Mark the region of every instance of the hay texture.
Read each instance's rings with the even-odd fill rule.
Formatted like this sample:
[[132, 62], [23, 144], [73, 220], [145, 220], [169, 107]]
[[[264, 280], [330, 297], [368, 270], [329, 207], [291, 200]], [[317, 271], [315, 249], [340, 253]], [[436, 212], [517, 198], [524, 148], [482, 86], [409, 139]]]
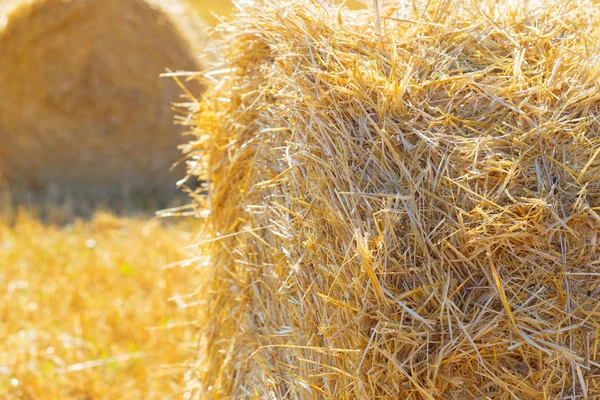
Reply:
[[206, 212], [209, 237], [198, 245], [208, 280], [199, 290], [201, 339], [197, 362], [190, 374], [189, 391], [198, 398], [463, 399], [550, 399], [599, 398], [600, 266], [600, 66], [598, 9], [589, 1], [421, 1], [393, 2], [397, 7], [350, 12], [318, 1], [264, 1], [240, 1], [240, 15], [220, 28], [227, 65], [206, 75], [217, 83], [199, 106], [195, 142], [188, 147], [197, 164], [191, 171], [209, 182], [209, 196], [197, 200], [199, 212]]
[[[176, 177], [168, 173], [170, 167], [181, 158], [176, 146], [182, 142], [180, 128], [174, 126], [171, 102], [180, 101], [183, 92], [173, 79], [158, 77], [168, 69], [177, 70], [197, 70], [199, 66], [188, 33], [192, 28], [202, 31], [193, 12], [174, 1], [161, 1], [160, 5], [144, 0], [37, 0], [13, 2], [4, 8], [0, 28], [0, 157], [3, 173], [12, 185], [42, 187], [51, 184], [99, 188], [118, 188], [122, 186], [141, 189], [175, 187]], [[190, 90], [199, 95], [199, 87], [191, 86]]]

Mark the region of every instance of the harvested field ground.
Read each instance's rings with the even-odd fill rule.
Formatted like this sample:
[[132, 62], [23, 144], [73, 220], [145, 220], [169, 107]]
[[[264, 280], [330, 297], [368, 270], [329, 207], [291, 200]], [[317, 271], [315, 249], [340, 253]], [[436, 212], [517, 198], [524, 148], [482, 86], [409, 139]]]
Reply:
[[44, 225], [31, 213], [22, 210], [18, 215], [0, 219], [0, 339], [3, 345], [0, 351], [0, 399], [162, 399], [178, 397], [185, 368], [181, 365], [190, 355], [187, 346], [193, 343], [194, 328], [178, 323], [190, 319], [178, 296], [190, 291], [189, 273], [183, 267], [162, 268], [186, 257], [182, 245], [191, 241], [193, 228], [182, 224], [166, 224], [159, 221], [122, 218], [100, 213], [90, 221], [77, 221], [65, 226]]

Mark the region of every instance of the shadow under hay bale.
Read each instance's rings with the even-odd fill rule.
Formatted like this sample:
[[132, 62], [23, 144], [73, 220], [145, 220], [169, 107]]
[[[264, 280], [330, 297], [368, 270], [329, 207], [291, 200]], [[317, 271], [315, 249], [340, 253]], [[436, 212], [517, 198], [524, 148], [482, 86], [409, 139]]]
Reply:
[[239, 2], [240, 13], [220, 29], [224, 56], [223, 76], [200, 105], [195, 141], [187, 149], [198, 159], [198, 176], [211, 182], [208, 199], [197, 198], [199, 211], [207, 213], [207, 238], [197, 245], [205, 282], [197, 289], [199, 348], [196, 364], [189, 373], [191, 398], [382, 399], [481, 399], [599, 398], [600, 276], [598, 238], [600, 234], [600, 14], [589, 1], [506, 1], [430, 0], [391, 3], [398, 7], [352, 13], [316, 0]]
[[[47, 192], [50, 186], [66, 192], [94, 198], [97, 192], [105, 197], [120, 196], [124, 191], [168, 198], [176, 191], [176, 183], [184, 174], [182, 166], [169, 173], [170, 167], [182, 157], [177, 146], [183, 142], [182, 129], [173, 124], [172, 102], [184, 101], [183, 92], [173, 79], [158, 77], [168, 69], [196, 71], [200, 68], [196, 59], [197, 48], [189, 44], [202, 45], [197, 33], [203, 29], [195, 14], [175, 1], [154, 2], [138, 0], [37, 0], [15, 2], [12, 10], [6, 14], [6, 26], [0, 29], [0, 168], [12, 187], [32, 189], [34, 193]], [[186, 84], [193, 96], [199, 96], [203, 88], [193, 81]]]
[[169, 199], [165, 199], [165, 193], [150, 192], [146, 189], [142, 192], [131, 191], [124, 188], [114, 191], [108, 192], [104, 189], [89, 188], [83, 195], [79, 188], [74, 192], [68, 187], [51, 185], [41, 190], [34, 190], [30, 188], [0, 189], [0, 214], [9, 220], [17, 217], [19, 210], [24, 210], [38, 217], [42, 222], [57, 225], [67, 224], [77, 220], [87, 220], [100, 212], [106, 212], [121, 217], [132, 217], [155, 218], [159, 212], [161, 217], [179, 216], [178, 210], [186, 210], [191, 207], [187, 196], [181, 192]]

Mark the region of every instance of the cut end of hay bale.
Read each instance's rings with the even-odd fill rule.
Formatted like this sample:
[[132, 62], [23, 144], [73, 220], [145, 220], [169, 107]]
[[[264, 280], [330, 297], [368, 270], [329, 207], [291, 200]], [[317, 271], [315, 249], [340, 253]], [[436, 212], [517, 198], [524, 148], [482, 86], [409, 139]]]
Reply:
[[196, 130], [197, 140], [187, 148], [199, 163], [192, 172], [210, 183], [209, 196], [197, 205], [208, 213], [208, 238], [199, 244], [199, 254], [208, 257], [202, 271], [208, 279], [199, 293], [200, 354], [189, 390], [199, 397], [328, 398], [492, 399], [599, 398], [600, 272], [599, 262], [600, 206], [600, 21], [597, 7], [588, 1], [430, 1], [398, 2], [397, 7], [355, 12], [309, 0], [292, 2], [240, 1], [237, 18], [219, 28], [226, 61], [221, 79], [202, 101]]
[[[187, 31], [203, 29], [191, 16], [174, 7], [164, 7], [142, 0], [37, 0], [14, 2], [12, 12], [5, 12], [6, 25], [0, 32], [0, 157], [4, 175], [15, 185], [41, 187], [64, 184], [72, 187], [109, 188], [125, 186], [137, 189], [174, 187], [179, 175], [169, 173], [169, 168], [181, 157], [176, 147], [183, 142], [181, 130], [173, 124], [172, 103], [182, 100], [182, 91], [172, 79], [158, 77], [169, 69], [195, 71], [199, 69], [194, 48], [188, 40]], [[192, 83], [189, 89], [198, 96], [202, 88]]]

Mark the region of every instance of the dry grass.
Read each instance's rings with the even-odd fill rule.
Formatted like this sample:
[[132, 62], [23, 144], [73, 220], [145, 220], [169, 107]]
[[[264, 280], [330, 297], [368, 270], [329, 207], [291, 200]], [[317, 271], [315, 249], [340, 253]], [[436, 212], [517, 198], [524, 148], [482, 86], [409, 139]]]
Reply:
[[198, 254], [209, 259], [207, 278], [200, 287], [198, 317], [201, 339], [191, 390], [197, 398], [214, 398], [567, 399], [599, 398], [600, 282], [598, 239], [600, 232], [600, 125], [599, 10], [588, 1], [437, 1], [393, 2], [398, 8], [355, 13], [310, 0], [240, 2], [240, 15], [219, 28], [226, 62], [204, 75], [215, 84], [200, 106], [191, 151], [198, 164], [191, 172], [210, 182], [208, 198], [197, 198], [199, 209], [208, 212], [209, 237], [198, 245]]
[[181, 246], [190, 240], [190, 226], [162, 224], [155, 220], [118, 219], [107, 214], [98, 214], [91, 222], [78, 221], [66, 226], [44, 225], [34, 216], [24, 211], [7, 219], [0, 219], [0, 338], [3, 344], [0, 349], [0, 399], [164, 399], [179, 398], [185, 363], [192, 353], [185, 346], [194, 342], [194, 329], [184, 322], [190, 318], [178, 297], [188, 293], [190, 281], [189, 272], [181, 268], [161, 268], [186, 257]]

